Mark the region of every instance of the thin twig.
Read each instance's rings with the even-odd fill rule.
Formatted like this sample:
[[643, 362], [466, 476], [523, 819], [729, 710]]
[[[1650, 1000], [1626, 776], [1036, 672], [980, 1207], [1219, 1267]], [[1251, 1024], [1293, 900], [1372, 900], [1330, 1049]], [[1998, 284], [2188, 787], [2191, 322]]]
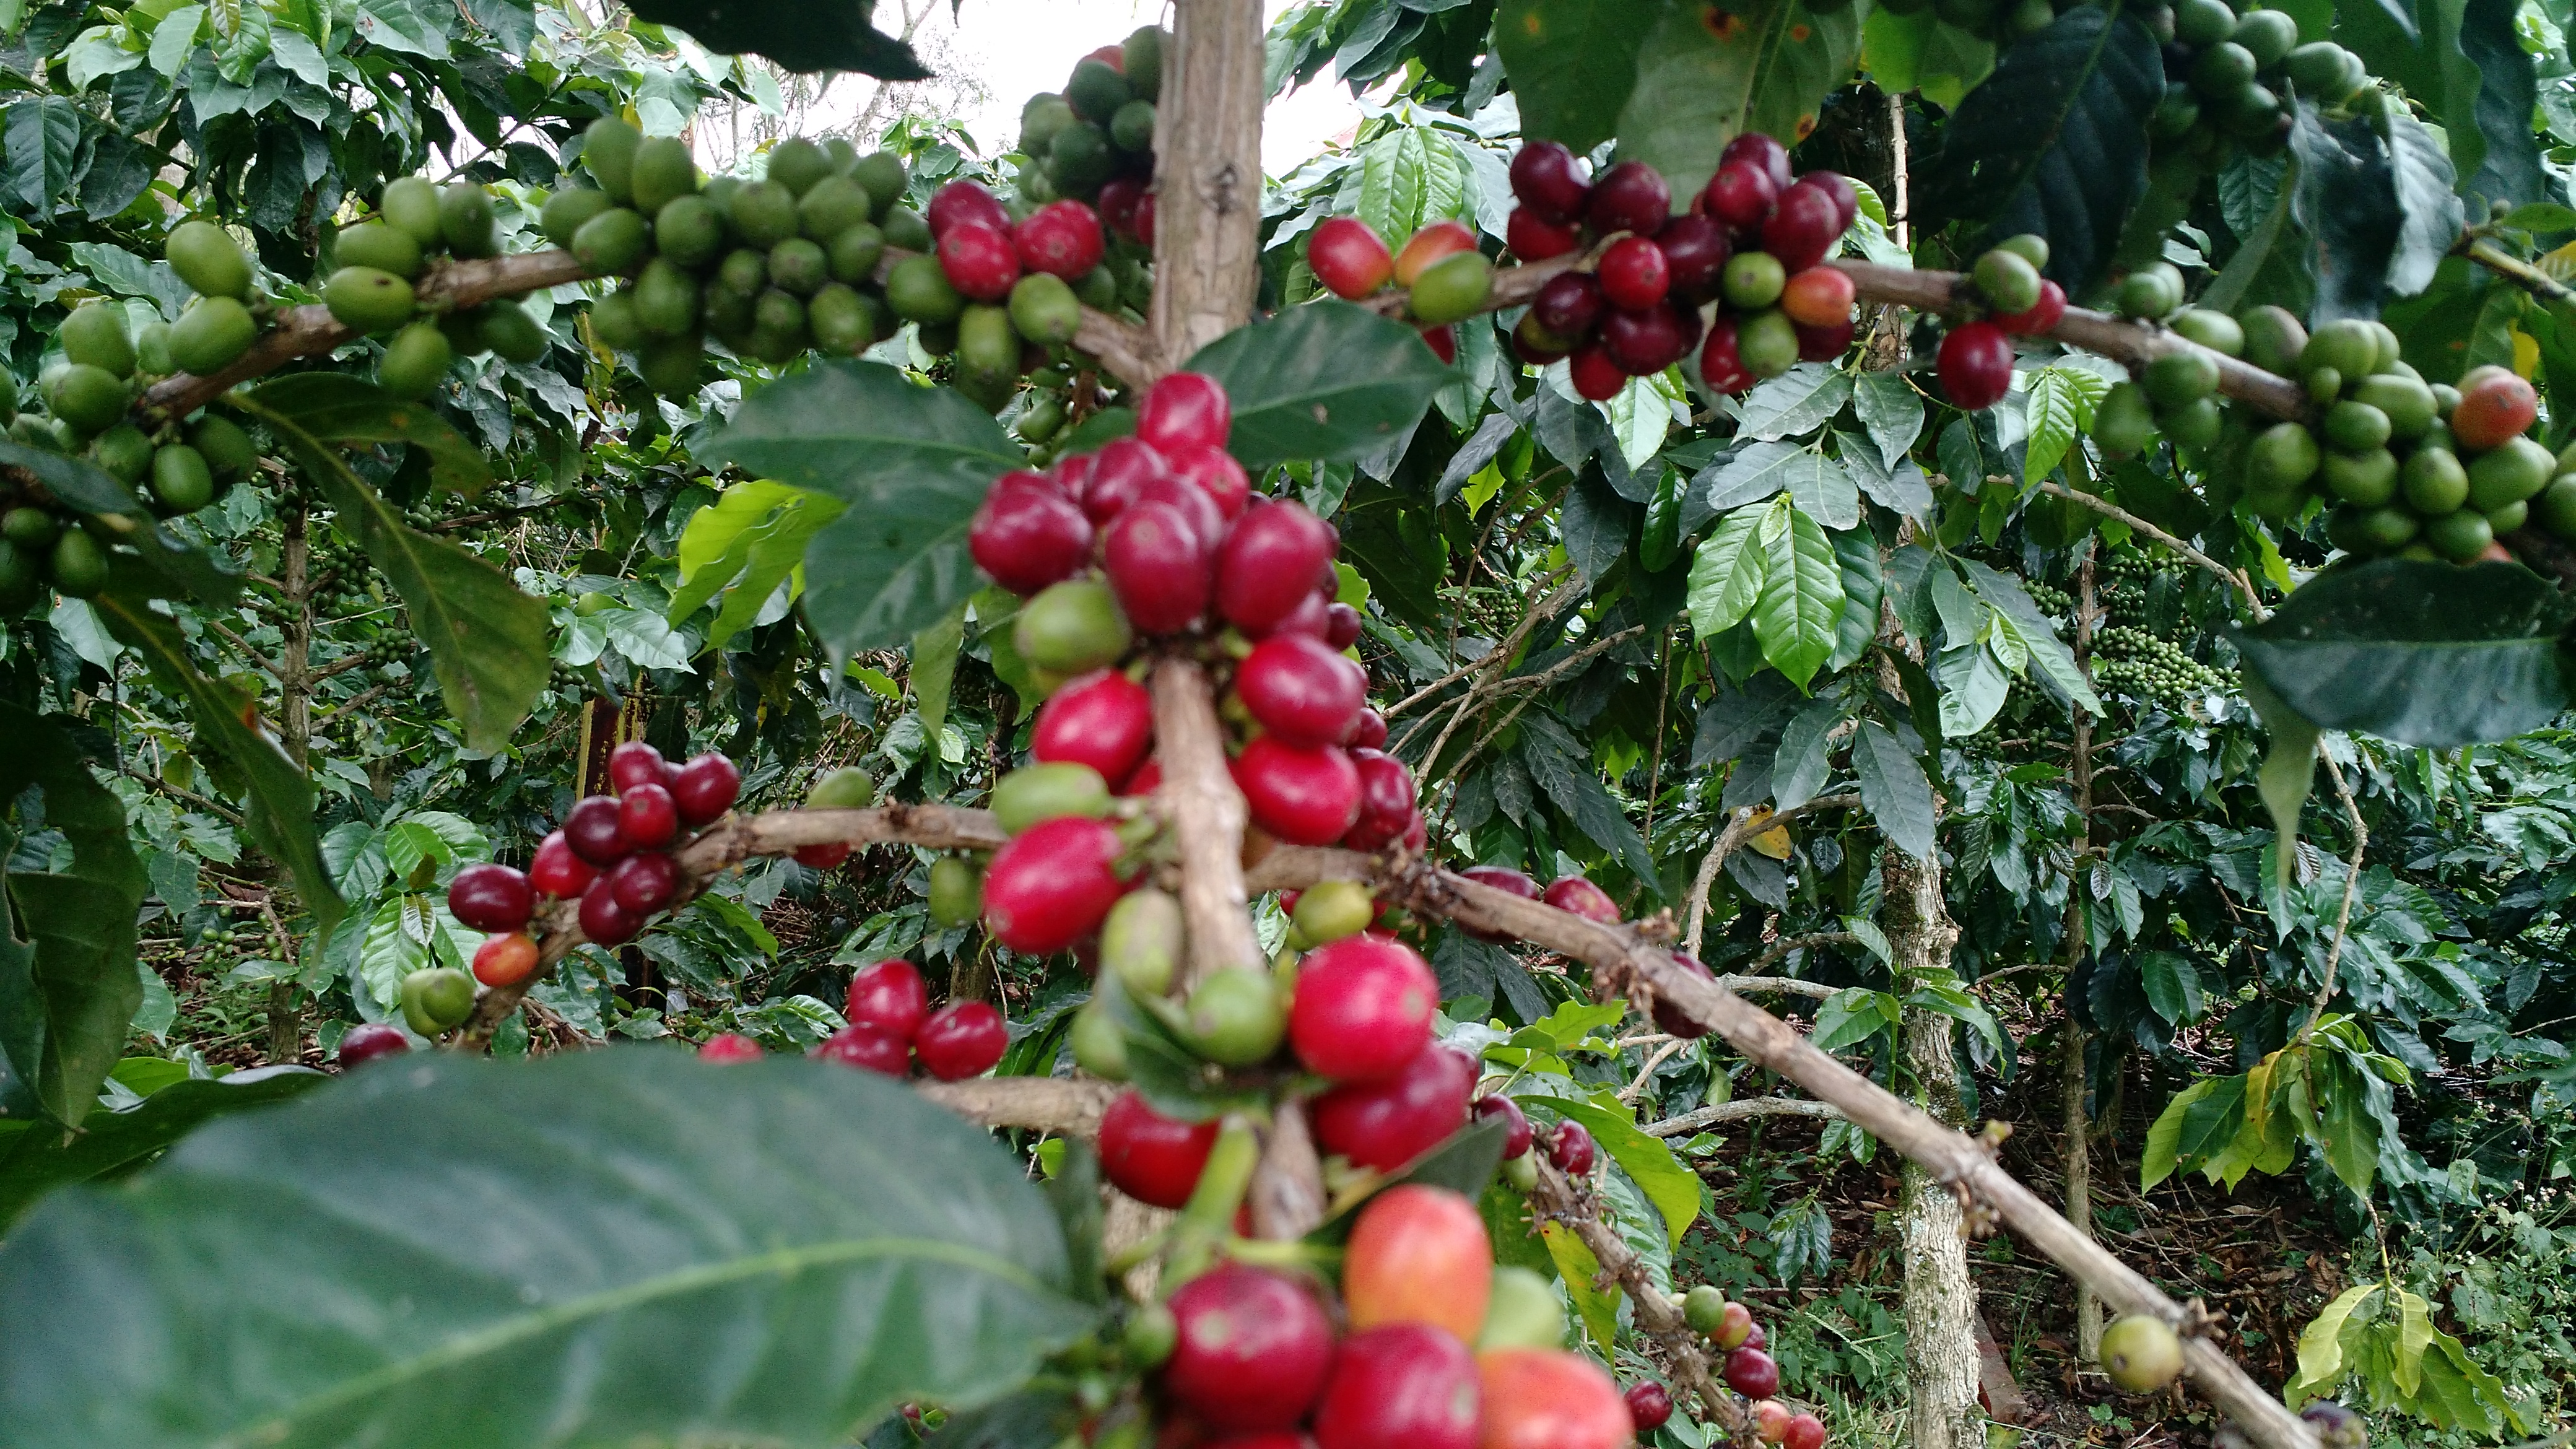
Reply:
[[2040, 491], [2073, 502], [2125, 524], [2133, 530], [2172, 550], [2205, 569], [2244, 597], [2255, 621], [2259, 623], [2268, 617], [2268, 610], [2250, 581], [2242, 572], [2229, 569], [2189, 543], [2104, 499], [2054, 482], [2043, 482]]
[[1847, 1120], [1846, 1113], [1832, 1103], [1799, 1098], [1759, 1097], [1706, 1105], [1641, 1127], [1642, 1131], [1657, 1138], [1692, 1134], [1719, 1123], [1769, 1116], [1800, 1116], [1833, 1120]]
[[1787, 810], [1777, 810], [1756, 820], [1753, 807], [1739, 807], [1722, 830], [1701, 865], [1689, 899], [1682, 948], [1686, 955], [1698, 956], [1708, 899], [1717, 873], [1727, 856], [1749, 839], [1802, 816], [1828, 809], [1857, 807], [1861, 798], [1854, 793], [1813, 798]]
[[2335, 926], [2322, 972], [2322, 979], [2307, 1018], [2296, 1037], [2303, 1041], [2310, 1035], [2327, 1006], [2335, 989], [2340, 957], [2346, 943], [2350, 919], [2369, 836], [2355, 800], [2336, 761], [2319, 750], [2328, 776], [2344, 807], [2353, 837]]

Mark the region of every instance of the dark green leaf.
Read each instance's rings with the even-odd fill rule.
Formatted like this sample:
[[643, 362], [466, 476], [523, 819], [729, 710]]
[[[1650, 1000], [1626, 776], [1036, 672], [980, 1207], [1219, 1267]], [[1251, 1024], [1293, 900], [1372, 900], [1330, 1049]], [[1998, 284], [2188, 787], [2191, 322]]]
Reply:
[[292, 1065], [259, 1068], [222, 1077], [183, 1079], [121, 1109], [93, 1111], [78, 1134], [66, 1134], [39, 1123], [12, 1138], [0, 1137], [0, 1228], [12, 1222], [43, 1194], [60, 1186], [104, 1176], [142, 1161], [216, 1116], [285, 1100], [331, 1079], [321, 1072]]
[[726, 0], [647, 0], [631, 7], [637, 19], [681, 29], [710, 49], [727, 56], [755, 52], [794, 72], [852, 71], [890, 81], [918, 81], [933, 75], [906, 41], [880, 32], [870, 25], [871, 0], [821, 0], [791, 5], [730, 3]]
[[972, 1408], [1018, 1387], [1044, 1354], [1090, 1328], [1094, 1311], [1078, 1301], [1060, 1225], [1020, 1163], [973, 1127], [894, 1082], [804, 1059], [720, 1067], [643, 1047], [556, 1056], [520, 1065], [433, 1055], [371, 1070], [284, 1107], [212, 1125], [119, 1193], [75, 1189], [43, 1203], [0, 1249], [0, 1313], [49, 1328], [0, 1342], [0, 1416], [26, 1449], [114, 1443], [415, 1446], [726, 1442], [835, 1446], [908, 1397]]
[[1495, 11], [1493, 49], [1506, 68], [1528, 137], [1562, 142], [1581, 155], [1610, 139], [1637, 80], [1639, 49], [1645, 37], [1639, 7], [1631, 0], [1505, 0]]
[[82, 111], [69, 97], [47, 95], [20, 101], [8, 107], [0, 139], [5, 139], [6, 179], [10, 193], [29, 217], [42, 218], [52, 213], [52, 203], [73, 183], [82, 128]]
[[1929, 856], [1935, 844], [1934, 794], [1920, 764], [1884, 725], [1864, 720], [1853, 739], [1851, 757], [1864, 805], [1890, 844], [1918, 860]]
[[1434, 487], [1434, 502], [1444, 506], [1461, 491], [1473, 476], [1494, 460], [1519, 426], [1518, 420], [1509, 412], [1496, 412], [1485, 417], [1474, 432], [1451, 458]]
[[2487, 563], [2468, 568], [2406, 560], [2383, 560], [2322, 574], [2302, 587], [2265, 623], [2239, 633], [2239, 649], [2254, 672], [2302, 717], [2323, 728], [2366, 731], [2401, 743], [2441, 748], [2506, 739], [2547, 724], [2567, 702], [2557, 649], [2572, 608], [2554, 588], [2518, 564]]
[[1846, 84], [1860, 49], [1862, 12], [1858, 6], [1812, 7], [1799, 0], [1757, 0], [1739, 5], [1674, 4], [1666, 6], [1635, 52], [1635, 80], [1619, 120], [1619, 156], [1651, 163], [1665, 176], [1677, 197], [1695, 194], [1714, 172], [1727, 140], [1745, 131], [1765, 132], [1789, 147], [1797, 145], [1814, 129], [1822, 101], [1836, 86]]
[[1595, 772], [1589, 750], [1552, 716], [1531, 710], [1522, 717], [1522, 756], [1538, 786], [1588, 839], [1617, 858], [1648, 889], [1660, 894], [1650, 852], [1635, 828], [1608, 793]]
[[1701, 709], [1695, 728], [1690, 768], [1699, 770], [1742, 757], [1766, 737], [1775, 736], [1802, 701], [1798, 691], [1776, 672], [1765, 671], [1748, 680], [1741, 690], [1725, 689]]
[[2300, 100], [2289, 144], [2297, 165], [2292, 217], [2306, 248], [2317, 291], [2310, 318], [2314, 324], [2349, 317], [2376, 318], [2405, 218], [2399, 205], [2394, 174], [2385, 143], [2364, 119], [2326, 120], [2309, 101]]
[[1586, 467], [1565, 499], [1559, 522], [1568, 560], [1574, 565], [1578, 576], [1587, 586], [1597, 583], [1601, 576], [1625, 556], [1636, 533], [1638, 507], [1613, 493], [1597, 468]]
[[1455, 379], [1413, 328], [1342, 301], [1328, 300], [1292, 308], [1269, 320], [1234, 330], [1197, 352], [1187, 370], [1211, 375], [1224, 385], [1234, 406], [1231, 451], [1255, 474], [1288, 460], [1353, 462], [1376, 453], [1418, 424], [1437, 392]]
[[[118, 479], [85, 458], [72, 457], [0, 439], [0, 465], [22, 468], [36, 476], [59, 501], [89, 513], [120, 515], [128, 519], [150, 521], [150, 511]], [[149, 527], [123, 536], [144, 565], [177, 593], [214, 605], [228, 604], [238, 591], [239, 576], [226, 559], [179, 535], [169, 523], [150, 522]]]
[[491, 484], [490, 464], [484, 452], [427, 405], [399, 400], [366, 379], [345, 373], [313, 372], [282, 377], [263, 384], [255, 395], [260, 406], [282, 413], [317, 440], [343, 444], [407, 443], [421, 448], [431, 458], [432, 476], [437, 485], [471, 498]]
[[2465, 210], [2455, 190], [2452, 164], [2428, 126], [2403, 111], [2390, 114], [2388, 143], [2393, 185], [2402, 221], [2385, 282], [2390, 295], [2411, 296], [2423, 291], [2432, 281], [2440, 263], [2458, 241]]
[[1738, 420], [1738, 436], [1754, 439], [1773, 440], [1804, 436], [1831, 419], [1854, 395], [1853, 375], [1823, 363], [1801, 362], [1783, 374], [1760, 383], [1743, 401]]
[[1989, 79], [1966, 96], [1945, 129], [1942, 147], [1914, 192], [1928, 227], [1959, 219], [1984, 221], [1987, 237], [2038, 232], [2051, 242], [2048, 275], [2076, 294], [2098, 278], [2111, 259], [2124, 220], [2145, 189], [2147, 159], [2146, 122], [2164, 93], [2163, 64], [2156, 40], [2141, 22], [2124, 11], [2080, 5], [2067, 10], [2048, 28], [2012, 44]]

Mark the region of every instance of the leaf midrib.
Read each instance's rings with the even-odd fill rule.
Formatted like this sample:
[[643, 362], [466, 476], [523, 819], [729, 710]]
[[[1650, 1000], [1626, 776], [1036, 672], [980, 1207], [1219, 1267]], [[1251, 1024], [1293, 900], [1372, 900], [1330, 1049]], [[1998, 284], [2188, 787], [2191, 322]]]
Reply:
[[544, 1311], [522, 1315], [456, 1337], [428, 1351], [382, 1367], [211, 1442], [210, 1449], [251, 1449], [284, 1441], [296, 1422], [521, 1344], [565, 1326], [663, 1300], [765, 1276], [791, 1277], [813, 1269], [883, 1257], [906, 1256], [980, 1272], [1037, 1295], [1055, 1291], [1009, 1260], [955, 1243], [919, 1238], [879, 1238], [818, 1243], [695, 1267], [570, 1300]]

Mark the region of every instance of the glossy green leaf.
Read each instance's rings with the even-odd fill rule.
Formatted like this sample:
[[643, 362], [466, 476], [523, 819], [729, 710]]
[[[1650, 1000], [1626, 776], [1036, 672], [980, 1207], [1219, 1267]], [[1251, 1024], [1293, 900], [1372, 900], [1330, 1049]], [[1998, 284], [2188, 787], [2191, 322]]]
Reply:
[[399, 400], [364, 378], [345, 373], [311, 372], [279, 377], [262, 384], [256, 394], [259, 405], [286, 415], [317, 440], [343, 444], [406, 443], [420, 448], [430, 457], [433, 481], [439, 486], [470, 497], [483, 491], [492, 482], [489, 461], [483, 451], [426, 404]]
[[1771, 799], [1779, 809], [1796, 808], [1814, 797], [1830, 777], [1830, 759], [1835, 743], [1835, 731], [1847, 718], [1840, 700], [1832, 696], [1810, 702], [1782, 727], [1777, 749], [1771, 760]]
[[1504, 0], [1495, 10], [1492, 49], [1507, 71], [1528, 137], [1559, 141], [1582, 155], [1614, 135], [1623, 108], [1636, 85], [1640, 46], [1645, 36], [1634, 0]]
[[1629, 553], [1641, 509], [1613, 493], [1597, 468], [1587, 466], [1565, 497], [1560, 516], [1560, 529], [1568, 558], [1585, 584], [1592, 584]]
[[1792, 507], [1780, 510], [1781, 525], [1776, 530], [1766, 521], [1761, 537], [1767, 582], [1750, 615], [1766, 659], [1802, 690], [1834, 651], [1844, 599], [1841, 570], [1830, 541], [1816, 520]]
[[1863, 721], [1853, 739], [1850, 756], [1865, 807], [1891, 845], [1917, 859], [1928, 858], [1935, 845], [1936, 820], [1932, 788], [1919, 762], [1905, 749], [1892, 731], [1874, 721]]
[[1212, 375], [1226, 387], [1234, 410], [1229, 450], [1254, 474], [1290, 460], [1353, 462], [1377, 453], [1418, 424], [1436, 393], [1455, 379], [1411, 327], [1336, 299], [1290, 308], [1273, 318], [1231, 331], [1192, 356], [1186, 370]]
[[1883, 6], [1871, 6], [1864, 24], [1863, 63], [1881, 90], [1894, 95], [1919, 90], [1926, 100], [1955, 111], [1966, 93], [1984, 81], [1994, 68], [1996, 50], [1993, 41], [1942, 20], [1929, 8], [1904, 17]]
[[1094, 1310], [1076, 1300], [1062, 1231], [1040, 1191], [986, 1134], [892, 1081], [804, 1059], [712, 1067], [660, 1049], [622, 1048], [509, 1064], [438, 1055], [378, 1066], [287, 1106], [209, 1126], [124, 1191], [72, 1190], [39, 1205], [0, 1250], [0, 1313], [51, 1328], [0, 1341], [0, 1417], [25, 1449], [103, 1444], [485, 1446], [748, 1441], [837, 1446], [903, 1398], [972, 1407], [1017, 1387], [1044, 1354], [1089, 1328]]
[[1862, 372], [1855, 386], [1854, 408], [1869, 438], [1876, 446], [1884, 466], [1891, 470], [1901, 466], [1922, 434], [1925, 418], [1924, 396], [1899, 371]]
[[2090, 428], [2095, 407], [2108, 392], [2110, 384], [2098, 374], [2086, 369], [2047, 365], [2030, 374], [2027, 403], [2028, 436], [2024, 473], [2025, 485], [2035, 485], [2048, 477], [2066, 457], [2077, 436]]
[[1769, 574], [1768, 552], [1758, 539], [1766, 519], [1773, 517], [1775, 507], [1742, 507], [1729, 514], [1713, 536], [1701, 545], [1694, 557], [1689, 576], [1688, 611], [1697, 634], [1704, 639], [1723, 633], [1746, 618], [1764, 593]]
[[1394, 126], [1382, 132], [1361, 151], [1363, 173], [1357, 215], [1381, 237], [1392, 239], [1408, 237], [1428, 223], [1458, 217], [1466, 212], [1468, 179], [1464, 164], [1443, 137], [1426, 126]]
[[1538, 1231], [1581, 1322], [1597, 1351], [1606, 1357], [1615, 1351], [1619, 1290], [1614, 1279], [1605, 1290], [1601, 1265], [1591, 1249], [1562, 1222], [1549, 1218], [1538, 1224]]
[[1813, 8], [1799, 0], [1757, 0], [1728, 7], [1688, 4], [1664, 6], [1636, 51], [1634, 86], [1621, 113], [1618, 128], [1619, 156], [1651, 163], [1664, 175], [1677, 197], [1695, 194], [1714, 173], [1724, 145], [1739, 133], [1759, 130], [1794, 148], [1814, 129], [1822, 102], [1835, 87], [1846, 84], [1861, 45], [1862, 8]]
[[1738, 419], [1738, 436], [1761, 440], [1785, 439], [1809, 434], [1831, 419], [1854, 395], [1854, 375], [1824, 363], [1800, 363], [1781, 375], [1762, 382], [1743, 400]]
[[1590, 749], [1553, 716], [1532, 710], [1523, 715], [1521, 753], [1537, 785], [1584, 836], [1619, 860], [1651, 894], [1661, 895], [1652, 855], [1630, 818], [1608, 794], [1593, 766]]
[[2392, 182], [2400, 216], [2399, 230], [2386, 278], [2387, 292], [2393, 296], [2412, 296], [2427, 289], [2442, 261], [2457, 243], [2466, 210], [2455, 190], [2454, 170], [2440, 138], [2410, 113], [2392, 108], [2387, 142]]
[[2351, 317], [2374, 319], [2378, 313], [2404, 221], [2386, 144], [2364, 119], [2331, 120], [2321, 115], [2312, 103], [2300, 100], [2289, 142], [2297, 166], [2291, 216], [2305, 247], [2317, 290], [2310, 316], [2312, 324]]
[[5, 178], [20, 215], [41, 219], [51, 213], [54, 201], [74, 182], [82, 125], [82, 110], [69, 96], [41, 95], [17, 101], [0, 114], [0, 155], [5, 155]]
[[2380, 1282], [2363, 1282], [2350, 1287], [2325, 1306], [2301, 1333], [2297, 1343], [2298, 1374], [2282, 1389], [2285, 1401], [2299, 1402], [2331, 1392], [2345, 1376], [2345, 1339], [2357, 1313], [2384, 1287]]
[[27, 1130], [0, 1138], [0, 1227], [6, 1227], [46, 1192], [73, 1183], [102, 1177], [143, 1161], [215, 1117], [286, 1100], [331, 1080], [325, 1073], [294, 1065], [262, 1067], [215, 1078], [185, 1078], [186, 1068], [169, 1062], [184, 1078], [121, 1108], [95, 1110], [85, 1120], [79, 1134], [67, 1134], [43, 1124], [19, 1124]]
[[966, 603], [962, 602], [948, 615], [916, 634], [911, 642], [910, 684], [924, 735], [935, 740], [946, 721], [964, 630]]
[[674, 627], [684, 623], [710, 600], [724, 593], [724, 602], [706, 632], [706, 647], [719, 648], [762, 615], [782, 583], [789, 584], [791, 597], [802, 592], [799, 570], [812, 536], [840, 515], [846, 507], [835, 498], [767, 480], [749, 480], [727, 489], [723, 496], [691, 517], [677, 546], [682, 585], [674, 591], [665, 617]]

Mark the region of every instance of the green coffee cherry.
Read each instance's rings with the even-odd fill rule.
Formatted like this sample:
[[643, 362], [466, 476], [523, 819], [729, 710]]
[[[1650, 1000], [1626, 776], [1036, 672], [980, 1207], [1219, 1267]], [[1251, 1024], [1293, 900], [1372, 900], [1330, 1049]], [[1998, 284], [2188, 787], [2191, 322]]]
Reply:
[[2384, 447], [2393, 433], [2389, 416], [2376, 407], [2356, 399], [2338, 402], [2326, 412], [2323, 422], [2324, 437], [2330, 446], [2345, 453], [2362, 453]]
[[2134, 382], [2123, 382], [2115, 385], [2096, 410], [2092, 430], [2097, 443], [2108, 453], [2131, 454], [2145, 448], [2156, 437], [2157, 427], [2152, 407], [2143, 388]]
[[541, 210], [540, 227], [546, 237], [556, 246], [569, 249], [581, 226], [598, 215], [614, 207], [615, 201], [600, 189], [568, 183], [552, 193]]
[[136, 368], [136, 354], [122, 305], [107, 300], [81, 305], [66, 316], [57, 334], [67, 360], [95, 367], [122, 379], [131, 377]]
[[957, 856], [943, 856], [932, 864], [929, 875], [929, 910], [933, 919], [943, 926], [951, 928], [964, 925], [975, 919], [981, 912], [982, 871], [973, 861]]
[[423, 266], [423, 255], [420, 246], [410, 234], [385, 221], [363, 222], [342, 232], [335, 242], [333, 254], [337, 265], [371, 267], [407, 279], [415, 277]]
[[2363, 508], [2374, 508], [2388, 504], [2397, 494], [2400, 465], [2388, 449], [2378, 448], [2359, 453], [2330, 452], [2323, 456], [2321, 469], [2322, 482], [2337, 497]]
[[181, 279], [202, 296], [247, 300], [254, 278], [249, 257], [223, 228], [206, 221], [188, 221], [171, 230], [164, 253]]
[[479, 309], [478, 332], [481, 345], [508, 361], [525, 364], [541, 360], [551, 346], [551, 336], [524, 307], [513, 299], [490, 302]]
[[1128, 990], [1143, 998], [1166, 995], [1178, 974], [1184, 946], [1183, 920], [1178, 899], [1159, 889], [1145, 886], [1121, 898], [1103, 921], [1100, 938], [1100, 962]]
[[834, 355], [854, 355], [877, 342], [872, 313], [865, 299], [852, 288], [835, 282], [822, 288], [806, 305], [808, 328], [818, 349]]
[[612, 200], [624, 205], [632, 199], [633, 166], [644, 139], [637, 128], [617, 117], [603, 116], [590, 124], [585, 133], [581, 164]]
[[397, 398], [415, 401], [432, 396], [453, 363], [454, 350], [436, 321], [416, 321], [403, 328], [388, 345], [377, 371], [378, 384]]
[[2407, 458], [2401, 470], [2401, 485], [2409, 505], [2417, 512], [2428, 517], [2449, 513], [2465, 505], [2469, 496], [2469, 480], [2467, 472], [2454, 453], [2443, 448], [2419, 448]]
[[153, 454], [151, 466], [153, 495], [167, 513], [183, 515], [202, 509], [213, 500], [216, 490], [211, 470], [202, 455], [185, 444], [173, 443], [160, 448]]
[[1071, 817], [1098, 819], [1108, 814], [1114, 800], [1101, 774], [1086, 764], [1059, 761], [1033, 764], [1004, 775], [992, 789], [991, 808], [998, 824], [1007, 834], [1016, 835], [1048, 820]]
[[873, 215], [873, 203], [866, 189], [851, 177], [833, 174], [819, 180], [799, 198], [797, 205], [800, 234], [824, 244], [851, 227], [868, 223]]
[[252, 467], [257, 459], [257, 451], [248, 434], [230, 419], [210, 413], [189, 428], [189, 441], [207, 461], [218, 477], [237, 476]]
[[1977, 261], [1973, 275], [1976, 284], [1996, 311], [2009, 314], [2027, 311], [2038, 302], [2041, 292], [2041, 279], [2038, 269], [2017, 252], [1998, 247], [1985, 252]]
[[698, 191], [698, 172], [685, 142], [676, 137], [652, 137], [640, 142], [630, 167], [630, 202], [638, 212], [649, 215], [656, 214], [672, 200]]
[[479, 184], [457, 183], [444, 188], [439, 195], [440, 230], [449, 251], [458, 258], [485, 258], [498, 254], [499, 232], [490, 196]]
[[474, 980], [459, 969], [441, 967], [413, 971], [405, 976], [401, 990], [401, 1006], [407, 1024], [418, 1035], [433, 1038], [462, 1023], [471, 1012], [474, 1002]]
[[820, 245], [810, 239], [794, 237], [780, 242], [769, 251], [768, 274], [772, 284], [800, 297], [811, 296], [830, 280], [828, 261]]
[[1204, 1058], [1224, 1066], [1249, 1066], [1275, 1055], [1285, 1035], [1285, 1014], [1278, 991], [1268, 973], [1241, 967], [1225, 967], [1209, 973], [1189, 995], [1184, 1026], [1192, 1047]]
[[638, 212], [620, 207], [603, 211], [578, 227], [570, 249], [586, 270], [598, 275], [614, 275], [629, 272], [643, 259], [649, 244], [645, 220]]
[[1376, 910], [1374, 895], [1366, 885], [1356, 881], [1334, 880], [1322, 882], [1302, 893], [1292, 916], [1298, 930], [1317, 946], [1361, 933], [1374, 921]]
[[880, 150], [860, 159], [847, 173], [868, 191], [871, 199], [872, 216], [885, 218], [901, 203], [909, 179], [902, 159]]
[[635, 316], [646, 336], [675, 337], [691, 333], [699, 324], [700, 288], [693, 275], [666, 257], [656, 256], [645, 264], [633, 288]]
[[2235, 319], [2215, 310], [2188, 307], [2174, 316], [2170, 324], [2177, 333], [2200, 345], [2227, 357], [2239, 357], [2246, 349], [2245, 331]]
[[1128, 1080], [1130, 1068], [1123, 1035], [1101, 999], [1096, 996], [1077, 1011], [1069, 1036], [1069, 1043], [1077, 1066], [1094, 1076], [1113, 1083]]
[[372, 267], [344, 266], [332, 273], [323, 290], [323, 298], [335, 320], [361, 334], [390, 330], [410, 320], [417, 306], [412, 285], [402, 277]]
[[2322, 461], [2321, 450], [2307, 428], [2296, 422], [2280, 422], [2256, 436], [2248, 454], [2248, 486], [2259, 491], [2275, 492], [2300, 486], [2316, 473]]
[[656, 214], [653, 231], [654, 245], [660, 256], [683, 267], [700, 267], [722, 255], [726, 242], [725, 220], [702, 195], [686, 194], [667, 201]]
[[2423, 540], [2435, 553], [2455, 563], [2471, 563], [2494, 542], [2493, 527], [2482, 512], [2464, 508], [2429, 521], [2424, 525]]
[[150, 470], [154, 448], [149, 438], [130, 421], [118, 421], [97, 436], [90, 446], [91, 455], [100, 467], [121, 481], [130, 485], [140, 483]]
[[790, 137], [775, 144], [769, 153], [767, 179], [798, 197], [836, 170], [828, 156], [815, 142], [799, 137]]
[[2469, 507], [2484, 513], [2533, 497], [2548, 485], [2556, 463], [2547, 449], [2526, 436], [2513, 438], [2468, 463]]
[[877, 792], [876, 782], [866, 771], [854, 766], [843, 766], [826, 772], [809, 788], [804, 804], [810, 809], [851, 809], [867, 807], [874, 802]]
[[2159, 410], [2158, 423], [2177, 445], [2195, 448], [2208, 448], [2217, 442], [2224, 426], [2223, 414], [2215, 398], [2205, 396], [2180, 407]]
[[637, 314], [632, 288], [622, 288], [598, 300], [589, 310], [589, 325], [593, 336], [599, 344], [613, 351], [630, 352], [639, 347], [647, 335]]
[[2147, 396], [2161, 408], [2178, 408], [2205, 398], [2215, 392], [2219, 381], [2219, 367], [2215, 357], [2201, 349], [2184, 349], [2159, 355], [2147, 365], [2142, 381]]
[[48, 398], [54, 417], [84, 435], [100, 433], [123, 419], [128, 403], [127, 383], [111, 372], [93, 365], [73, 363], [54, 372]]
[[1105, 583], [1091, 579], [1072, 579], [1049, 586], [1020, 609], [1014, 624], [1014, 644], [1022, 658], [1037, 667], [1070, 676], [1114, 663], [1133, 643], [1132, 631]]

